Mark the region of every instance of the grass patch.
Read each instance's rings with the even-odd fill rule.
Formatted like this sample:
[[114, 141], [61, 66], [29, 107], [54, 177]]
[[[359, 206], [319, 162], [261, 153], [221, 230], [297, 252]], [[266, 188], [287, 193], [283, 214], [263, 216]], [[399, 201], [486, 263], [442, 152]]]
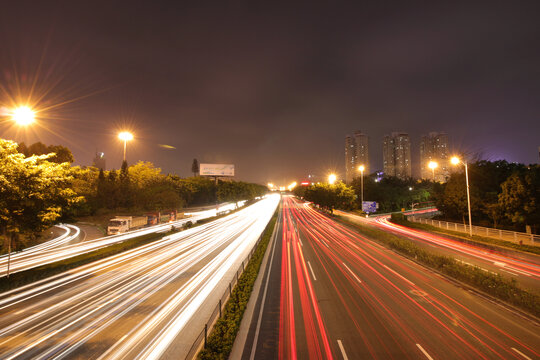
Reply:
[[353, 227], [360, 233], [367, 236], [412, 259], [419, 263], [482, 291], [487, 294], [513, 305], [540, 318], [540, 296], [532, 292], [520, 287], [515, 279], [507, 279], [498, 274], [494, 274], [486, 272], [477, 267], [461, 263], [451, 257], [438, 255], [421, 248], [410, 241], [397, 236], [375, 228], [358, 224], [350, 221], [340, 216], [336, 216], [336, 220]]
[[464, 236], [464, 233], [454, 231], [437, 227], [427, 224], [412, 222], [408, 221], [406, 218], [402, 219], [395, 219], [392, 214], [391, 221], [397, 224], [408, 227], [426, 231], [451, 235], [467, 242], [486, 244], [496, 247], [508, 248], [535, 254], [540, 255], [540, 247], [524, 244], [522, 245], [508, 241], [475, 235], [471, 238], [468, 236]]
[[216, 323], [210, 335], [207, 340], [207, 346], [198, 354], [197, 358], [202, 360], [215, 359], [227, 359], [232, 349], [233, 344], [240, 326], [241, 321], [248, 302], [264, 256], [277, 220], [278, 208], [263, 232], [263, 238], [258, 245], [253, 255], [233, 290], [231, 296], [224, 307], [223, 316]]

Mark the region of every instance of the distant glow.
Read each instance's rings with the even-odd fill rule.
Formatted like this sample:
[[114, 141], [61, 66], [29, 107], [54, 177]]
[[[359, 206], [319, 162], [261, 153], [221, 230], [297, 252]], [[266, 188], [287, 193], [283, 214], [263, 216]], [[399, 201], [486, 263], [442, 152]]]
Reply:
[[358, 168], [359, 171], [362, 172], [365, 170], [365, 166], [364, 165], [360, 165]]
[[413, 187], [410, 187], [408, 188], [410, 192], [411, 191], [413, 190]]
[[158, 144], [158, 146], [165, 149], [169, 149], [173, 150], [177, 148], [175, 147], [170, 145], [162, 144]]
[[456, 165], [460, 163], [460, 159], [456, 156], [455, 156], [453, 157], [452, 157], [450, 161], [451, 161], [451, 164]]
[[428, 164], [428, 167], [433, 170], [434, 169], [438, 167], [438, 163], [434, 161], [430, 161]]
[[330, 174], [328, 178], [329, 185], [330, 184], [334, 184], [336, 182], [337, 178], [338, 177], [334, 174]]
[[23, 126], [27, 126], [35, 121], [35, 112], [27, 106], [21, 106], [16, 108], [11, 112], [11, 116], [14, 121], [19, 125]]
[[273, 187], [274, 189], [274, 184], [273, 183], [269, 183], [267, 184], [268, 188], [272, 189]]
[[119, 139], [124, 141], [128, 141], [133, 140], [133, 134], [132, 134], [129, 132], [120, 132], [118, 136]]
[[300, 183], [302, 184], [300, 185], [305, 186], [309, 186], [310, 184], [310, 182], [305, 181]]

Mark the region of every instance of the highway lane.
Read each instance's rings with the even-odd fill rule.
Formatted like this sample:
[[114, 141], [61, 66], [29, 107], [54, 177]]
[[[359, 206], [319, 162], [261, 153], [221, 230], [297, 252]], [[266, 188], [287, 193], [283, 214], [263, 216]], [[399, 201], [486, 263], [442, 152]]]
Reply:
[[414, 242], [418, 245], [432, 252], [442, 255], [453, 257], [466, 264], [477, 266], [487, 271], [500, 274], [505, 277], [511, 277], [516, 279], [524, 287], [540, 292], [540, 256], [526, 253], [520, 253], [509, 250], [504, 253], [494, 250], [489, 250], [484, 247], [462, 242], [447, 236], [409, 228], [399, 225], [390, 222], [387, 216], [366, 219], [356, 215], [339, 211], [339, 215], [346, 217], [350, 220], [377, 227], [382, 230], [404, 237]]
[[[262, 274], [270, 285], [265, 292], [259, 292], [242, 359], [278, 358], [283, 359], [391, 359], [540, 359], [540, 334], [538, 325], [521, 317], [509, 310], [456, 286], [444, 278], [406, 259], [330, 219], [292, 198], [284, 198], [280, 238], [272, 245], [273, 256]], [[276, 291], [276, 282], [280, 288]]]
[[[174, 227], [180, 227], [189, 221], [193, 222], [215, 216], [217, 212], [229, 211], [235, 209], [237, 205], [233, 203], [225, 203], [220, 205], [218, 209], [214, 208], [187, 213], [190, 217], [167, 223], [143, 228], [117, 235], [108, 236], [76, 243], [72, 243], [80, 234], [80, 229], [73, 225], [64, 224], [59, 226], [65, 230], [65, 234], [54, 239], [35, 246], [11, 254], [10, 273], [14, 273], [83, 254], [117, 243], [123, 242], [132, 238], [153, 233], [166, 232], [170, 230]], [[0, 277], [6, 276], [7, 272], [7, 254], [0, 257]], [[244, 202], [240, 202], [237, 206], [243, 206]]]
[[251, 250], [270, 219], [279, 201], [279, 196], [271, 196], [224, 218], [166, 237], [160, 240], [6, 293], [0, 294], [0, 359], [46, 359], [67, 358], [132, 359], [183, 358], [187, 352], [234, 275], [237, 268]]

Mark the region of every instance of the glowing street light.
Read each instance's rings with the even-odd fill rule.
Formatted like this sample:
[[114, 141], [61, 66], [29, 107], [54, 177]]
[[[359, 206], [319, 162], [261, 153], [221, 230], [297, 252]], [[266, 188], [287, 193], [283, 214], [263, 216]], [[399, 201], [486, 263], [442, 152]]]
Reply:
[[459, 157], [456, 156], [452, 157], [450, 161], [452, 165], [454, 165], [463, 164], [465, 168], [466, 181], [467, 199], [468, 206], [469, 228], [469, 233], [471, 237], [473, 236], [472, 229], [472, 218], [471, 214], [470, 195], [469, 185], [468, 174], [468, 165], [466, 161], [464, 163]]
[[363, 190], [363, 179], [365, 167], [364, 165], [360, 165], [358, 168], [358, 169], [361, 173], [361, 209], [363, 212], [363, 203], [364, 199]]
[[124, 148], [123, 157], [124, 163], [126, 160], [126, 154], [127, 146], [127, 142], [133, 140], [133, 134], [129, 132], [120, 132], [118, 136], [118, 138], [124, 142]]
[[10, 114], [13, 121], [19, 125], [24, 126], [25, 126], [29, 125], [35, 121], [35, 113], [30, 107], [26, 106], [20, 106], [12, 110]]
[[336, 182], [337, 178], [338, 177], [334, 174], [331, 174], [328, 176], [328, 180], [329, 184], [334, 184]]
[[434, 172], [437, 167], [438, 167], [438, 163], [434, 161], [429, 161], [428, 166], [432, 171], [433, 177], [433, 181], [435, 181], [435, 174]]

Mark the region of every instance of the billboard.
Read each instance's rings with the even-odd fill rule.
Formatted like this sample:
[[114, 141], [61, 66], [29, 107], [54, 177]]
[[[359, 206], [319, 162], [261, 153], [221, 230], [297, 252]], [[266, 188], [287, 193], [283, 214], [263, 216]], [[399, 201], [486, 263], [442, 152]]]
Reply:
[[200, 176], [234, 176], [234, 164], [207, 164], [201, 163], [199, 168]]

